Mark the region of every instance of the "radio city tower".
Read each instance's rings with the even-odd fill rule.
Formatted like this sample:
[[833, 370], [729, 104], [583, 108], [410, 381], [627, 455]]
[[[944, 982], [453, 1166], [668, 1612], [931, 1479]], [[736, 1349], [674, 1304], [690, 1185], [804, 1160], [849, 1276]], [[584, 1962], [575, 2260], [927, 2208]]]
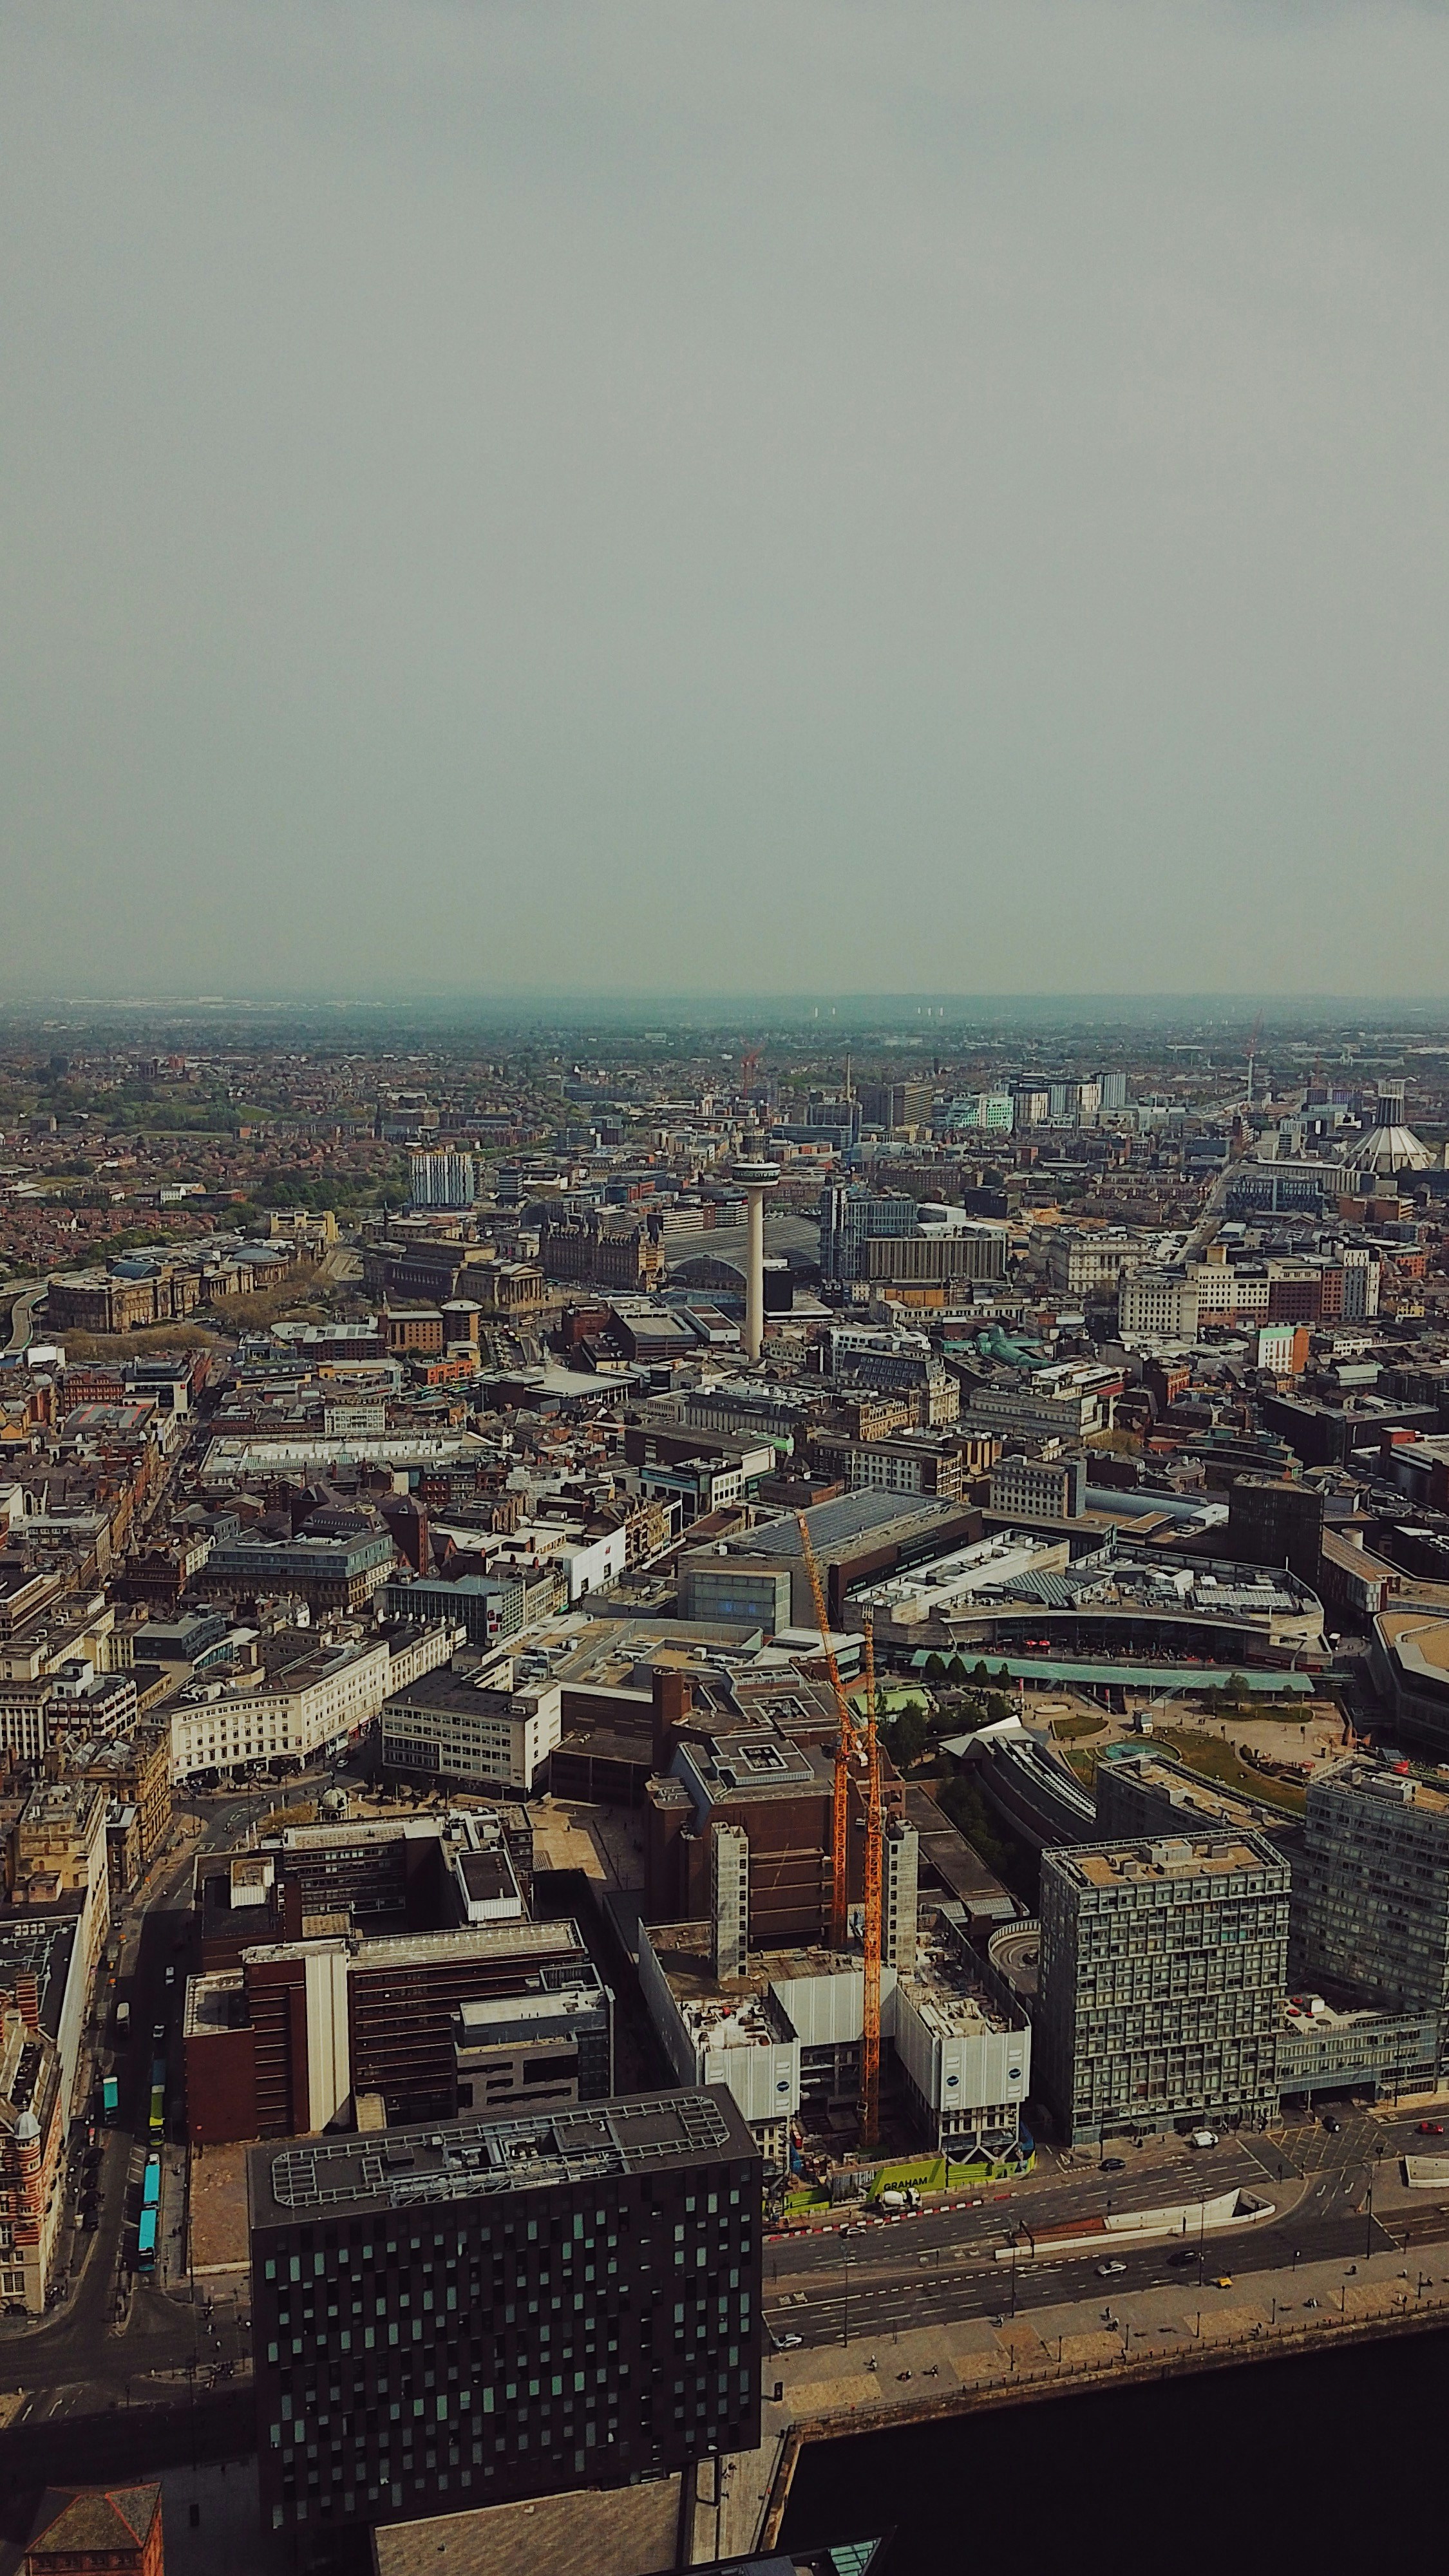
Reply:
[[765, 1196], [777, 1186], [780, 1168], [774, 1163], [748, 1155], [734, 1166], [734, 1181], [745, 1192], [747, 1233], [745, 1263], [746, 1293], [744, 1343], [745, 1355], [750, 1364], [757, 1364], [761, 1357], [764, 1327], [764, 1261], [763, 1212]]

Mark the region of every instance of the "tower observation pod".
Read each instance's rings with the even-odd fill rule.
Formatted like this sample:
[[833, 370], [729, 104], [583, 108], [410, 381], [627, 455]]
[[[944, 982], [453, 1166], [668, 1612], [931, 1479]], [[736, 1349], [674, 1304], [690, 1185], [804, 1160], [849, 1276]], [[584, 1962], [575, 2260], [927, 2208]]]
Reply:
[[734, 1181], [745, 1192], [747, 1233], [746, 1254], [745, 1356], [750, 1363], [757, 1364], [761, 1356], [764, 1330], [763, 1237], [763, 1211], [765, 1196], [779, 1184], [779, 1166], [763, 1160], [745, 1159], [734, 1166]]

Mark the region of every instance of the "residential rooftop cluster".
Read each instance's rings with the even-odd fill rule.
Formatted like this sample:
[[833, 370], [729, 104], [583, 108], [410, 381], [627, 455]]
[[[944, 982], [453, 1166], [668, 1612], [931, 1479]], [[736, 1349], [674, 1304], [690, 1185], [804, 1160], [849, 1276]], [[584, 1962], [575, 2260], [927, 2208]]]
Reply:
[[[978, 2179], [1028, 2172], [1044, 2125], [1070, 2141], [1278, 2116], [1317, 2088], [1432, 2088], [1449, 2072], [1449, 1797], [1449, 1274], [1440, 1077], [1386, 1058], [1329, 1076], [1285, 1041], [1244, 1066], [1203, 1049], [1063, 1047], [1041, 1074], [1001, 1040], [824, 1062], [812, 1042], [477, 1053], [159, 1052], [78, 1038], [64, 1058], [0, 1052], [0, 1684], [0, 2156], [18, 2208], [0, 2298], [41, 2313], [61, 2259], [65, 2135], [97, 2063], [96, 1983], [175, 1838], [238, 1799], [239, 1828], [201, 1858], [157, 2117], [195, 2157], [250, 2149], [258, 2261], [308, 2254], [391, 2263], [383, 2217], [445, 2210], [445, 2265], [483, 2266], [488, 2204], [615, 2232], [645, 2205], [703, 2229], [690, 2171], [757, 2231], [704, 2331], [714, 2378], [645, 2400], [612, 2369], [628, 2338], [604, 2288], [579, 2335], [577, 2406], [510, 2416], [505, 2454], [450, 2416], [456, 2472], [398, 2443], [384, 2479], [313, 2423], [341, 2518], [391, 2519], [597, 2480], [610, 2443], [644, 2475], [757, 2419], [758, 2317], [747, 2315], [761, 2200], [863, 2189], [885, 2149], [862, 2131], [863, 2067], [878, 2042], [883, 2141]], [[1209, 1768], [1150, 1730], [1159, 1698], [1316, 1716], [1302, 1762]], [[308, 2364], [274, 2361], [276, 2530], [306, 2519]], [[536, 1901], [560, 1820], [592, 1858], [590, 1905]], [[878, 1686], [877, 1770], [841, 1737], [866, 1727], [868, 1667]], [[1070, 1735], [1100, 1708], [1120, 1731], [1088, 1759]], [[522, 2361], [460, 2335], [459, 2374]], [[282, 2276], [253, 2292], [283, 2352]], [[367, 2362], [357, 2403], [381, 2404], [383, 2365]]]

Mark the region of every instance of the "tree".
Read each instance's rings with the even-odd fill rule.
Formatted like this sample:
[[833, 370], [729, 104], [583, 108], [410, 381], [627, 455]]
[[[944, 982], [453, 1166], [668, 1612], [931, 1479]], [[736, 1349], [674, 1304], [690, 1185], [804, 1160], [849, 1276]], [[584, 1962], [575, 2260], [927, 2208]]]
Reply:
[[888, 1732], [888, 1749], [897, 1770], [903, 1773], [911, 1768], [925, 1750], [928, 1740], [928, 1727], [919, 1705], [909, 1701], [890, 1722]]

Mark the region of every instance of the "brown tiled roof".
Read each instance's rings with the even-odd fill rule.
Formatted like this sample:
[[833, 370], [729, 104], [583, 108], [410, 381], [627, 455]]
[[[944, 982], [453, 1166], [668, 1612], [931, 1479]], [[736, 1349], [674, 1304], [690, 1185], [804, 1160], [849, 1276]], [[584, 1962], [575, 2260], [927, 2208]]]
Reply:
[[143, 2544], [162, 2503], [159, 2484], [103, 2490], [51, 2491], [43, 2498], [29, 2547], [32, 2553], [96, 2550], [117, 2551]]
[[654, 2576], [675, 2566], [679, 2500], [677, 2476], [633, 2488], [586, 2491], [540, 2499], [534, 2504], [507, 2504], [378, 2528], [373, 2538], [375, 2576], [582, 2576]]

